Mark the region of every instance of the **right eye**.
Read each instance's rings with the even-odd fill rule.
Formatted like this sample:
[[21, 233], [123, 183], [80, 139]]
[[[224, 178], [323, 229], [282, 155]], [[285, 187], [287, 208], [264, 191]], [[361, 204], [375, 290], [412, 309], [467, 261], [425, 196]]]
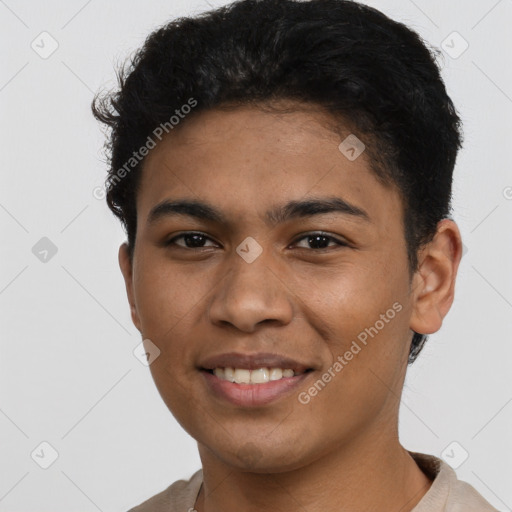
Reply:
[[[165, 243], [166, 246], [177, 246], [184, 249], [195, 249], [205, 247], [204, 242], [211, 239], [203, 233], [199, 232], [186, 232], [172, 238]], [[176, 241], [182, 239], [185, 241], [184, 245], [176, 243]]]

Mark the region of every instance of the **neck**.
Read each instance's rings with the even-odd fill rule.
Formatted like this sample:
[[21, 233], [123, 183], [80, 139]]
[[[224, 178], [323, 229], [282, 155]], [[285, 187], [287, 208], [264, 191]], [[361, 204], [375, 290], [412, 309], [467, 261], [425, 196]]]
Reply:
[[353, 442], [316, 459], [310, 463], [290, 471], [266, 473], [256, 473], [244, 471], [225, 464], [203, 446], [198, 445], [203, 467], [203, 485], [195, 507], [198, 512], [233, 512], [241, 510], [248, 512], [271, 510], [275, 512], [285, 512], [299, 508], [311, 512], [369, 512], [387, 510], [411, 512], [428, 490], [432, 482], [421, 470], [410, 455], [400, 444], [397, 437], [390, 439], [383, 436], [371, 436], [379, 442], [368, 443], [368, 439]]

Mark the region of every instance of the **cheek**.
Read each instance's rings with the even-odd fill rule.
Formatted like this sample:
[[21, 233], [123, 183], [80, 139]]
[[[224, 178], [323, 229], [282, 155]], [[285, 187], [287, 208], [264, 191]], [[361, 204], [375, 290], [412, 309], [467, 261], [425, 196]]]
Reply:
[[205, 275], [198, 277], [197, 273], [193, 275], [182, 269], [177, 269], [167, 262], [155, 258], [151, 259], [147, 258], [136, 270], [136, 278], [134, 284], [135, 297], [143, 331], [146, 336], [163, 339], [190, 314], [197, 308], [201, 307], [201, 303], [210, 288]]
[[[379, 268], [374, 264], [370, 265], [359, 263], [346, 265], [327, 271], [316, 271], [297, 282], [295, 289], [310, 316], [310, 320], [321, 332], [326, 331], [326, 335], [331, 333], [332, 337], [339, 342], [342, 350], [347, 337], [356, 335], [379, 320], [380, 314], [385, 313], [393, 304], [401, 294], [396, 274]], [[389, 316], [394, 316], [392, 310]]]
[[182, 375], [180, 371], [183, 360], [180, 356], [180, 349], [173, 351], [166, 351], [150, 365], [150, 369], [153, 380], [161, 398], [174, 417], [186, 432], [187, 432], [193, 437], [198, 435], [200, 431], [201, 425], [208, 425], [211, 421], [211, 417], [207, 417], [202, 407], [190, 407], [191, 403], [195, 404], [199, 403], [199, 396], [191, 386], [192, 379], [187, 376]]
[[318, 380], [310, 388], [305, 390], [310, 399], [304, 410], [309, 407], [309, 417], [325, 416], [328, 410], [329, 422], [320, 429], [323, 437], [336, 439], [342, 424], [346, 436], [355, 435], [362, 425], [367, 425], [386, 410], [389, 415], [396, 409], [401, 390], [406, 341], [407, 327], [400, 315], [406, 314], [399, 304], [390, 302], [388, 297], [380, 303], [369, 298], [362, 309], [359, 303], [349, 302], [340, 304], [336, 317], [333, 311], [325, 313], [331, 318], [338, 318], [338, 322], [329, 324], [330, 339], [324, 339], [330, 353], [325, 359], [332, 360], [319, 373]]
[[[168, 406], [174, 401], [178, 402], [191, 391], [185, 388], [188, 382], [195, 377], [194, 354], [194, 334], [198, 339], [202, 338], [197, 334], [205, 300], [207, 300], [217, 281], [203, 272], [191, 274], [183, 265], [180, 269], [157, 257], [139, 258], [139, 264], [136, 269], [134, 287], [138, 313], [144, 338], [150, 339], [160, 350], [160, 356], [151, 364], [150, 369], [157, 387]], [[172, 405], [181, 408], [180, 403]]]
[[309, 294], [303, 293], [302, 298], [306, 308], [306, 321], [322, 338], [325, 346], [330, 352], [326, 358], [331, 360], [333, 365], [337, 360], [343, 368], [334, 374], [343, 374], [343, 379], [338, 379], [339, 385], [353, 390], [363, 383], [367, 388], [369, 380], [379, 387], [372, 372], [394, 382], [396, 370], [403, 367], [409, 332], [407, 293], [407, 281], [396, 268], [390, 272], [384, 272], [382, 268], [359, 267], [355, 266], [321, 281], [316, 280], [317, 286]]

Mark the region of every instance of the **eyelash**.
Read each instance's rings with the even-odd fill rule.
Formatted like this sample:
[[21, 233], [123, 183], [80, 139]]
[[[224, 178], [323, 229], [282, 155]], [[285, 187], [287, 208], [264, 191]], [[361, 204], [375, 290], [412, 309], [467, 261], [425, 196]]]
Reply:
[[[331, 241], [335, 242], [338, 246], [347, 247], [350, 245], [349, 244], [332, 236], [320, 231], [303, 234], [291, 244], [295, 244], [300, 241], [307, 238], [317, 236], [328, 239]], [[174, 245], [182, 249], [189, 250], [200, 249], [204, 249], [204, 247], [193, 248], [181, 246], [176, 244], [175, 241], [181, 238], [192, 235], [199, 235], [211, 241], [213, 240], [207, 236], [203, 233], [199, 232], [185, 232], [172, 238], [165, 243], [165, 246], [170, 246]], [[330, 248], [328, 247], [324, 248], [318, 249], [308, 249], [317, 252], [324, 251]]]

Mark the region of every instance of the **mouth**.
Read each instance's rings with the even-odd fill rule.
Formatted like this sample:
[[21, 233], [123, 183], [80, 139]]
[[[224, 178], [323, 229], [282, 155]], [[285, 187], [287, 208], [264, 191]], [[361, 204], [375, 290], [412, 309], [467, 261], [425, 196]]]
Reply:
[[208, 393], [214, 400], [242, 407], [254, 407], [266, 405], [291, 395], [307, 379], [314, 373], [315, 365], [299, 362], [289, 357], [272, 353], [262, 353], [248, 354], [231, 352], [213, 356], [202, 361], [198, 367], [206, 385]]
[[263, 367], [251, 369], [247, 368], [219, 367], [212, 369], [201, 368], [202, 370], [216, 376], [218, 379], [238, 384], [255, 385], [261, 385], [269, 382], [273, 382], [302, 375], [313, 371], [312, 367], [304, 370], [295, 370], [290, 368], [268, 367]]
[[301, 387], [305, 387], [304, 381], [314, 374], [314, 370], [309, 368], [296, 373], [293, 369], [269, 368], [265, 367], [252, 369], [227, 367], [223, 368], [217, 367], [213, 369], [201, 369], [200, 373], [203, 377], [208, 393], [215, 401], [219, 401], [224, 405], [228, 404], [244, 408], [251, 408], [267, 406], [286, 399], [299, 392]]

